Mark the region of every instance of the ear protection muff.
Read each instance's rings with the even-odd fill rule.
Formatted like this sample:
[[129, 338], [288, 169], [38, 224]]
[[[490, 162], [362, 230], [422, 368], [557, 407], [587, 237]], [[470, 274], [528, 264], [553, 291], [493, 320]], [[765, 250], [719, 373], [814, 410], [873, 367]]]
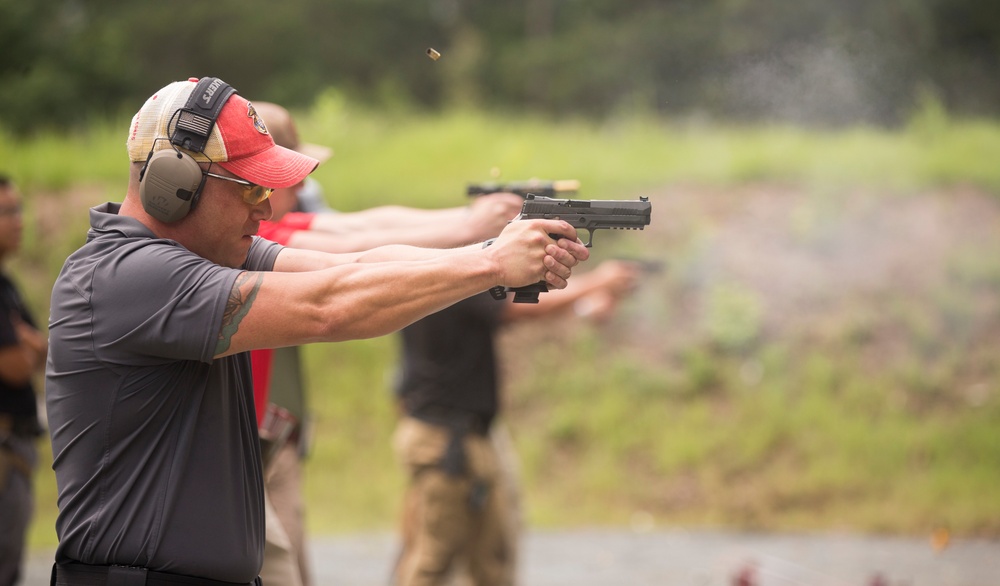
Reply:
[[146, 213], [165, 224], [175, 222], [185, 217], [196, 205], [206, 178], [198, 162], [189, 154], [182, 152], [179, 148], [198, 153], [203, 153], [222, 108], [236, 90], [218, 78], [210, 77], [199, 80], [183, 108], [175, 112], [171, 119], [177, 121], [169, 138], [172, 148], [155, 152], [152, 148], [140, 173], [139, 182], [140, 199]]
[[205, 179], [200, 166], [193, 157], [174, 149], [166, 149], [150, 154], [141, 175], [139, 185], [140, 198], [144, 209], [151, 216], [164, 223], [176, 222], [187, 215], [195, 205]]

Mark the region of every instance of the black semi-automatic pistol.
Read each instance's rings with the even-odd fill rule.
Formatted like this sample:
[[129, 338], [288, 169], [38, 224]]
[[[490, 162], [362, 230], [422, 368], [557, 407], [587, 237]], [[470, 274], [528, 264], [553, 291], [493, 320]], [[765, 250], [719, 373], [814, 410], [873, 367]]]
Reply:
[[[547, 219], [559, 219], [567, 222], [579, 230], [588, 230], [590, 239], [584, 245], [588, 248], [592, 246], [595, 231], [601, 229], [636, 229], [641, 230], [651, 222], [651, 205], [647, 197], [641, 197], [637, 200], [587, 200], [555, 199], [528, 193], [521, 212], [514, 220]], [[520, 287], [493, 287], [490, 292], [494, 299], [501, 300], [505, 299], [508, 292], [514, 292], [514, 303], [538, 303], [538, 293], [549, 291], [547, 285], [543, 280], [536, 284]]]

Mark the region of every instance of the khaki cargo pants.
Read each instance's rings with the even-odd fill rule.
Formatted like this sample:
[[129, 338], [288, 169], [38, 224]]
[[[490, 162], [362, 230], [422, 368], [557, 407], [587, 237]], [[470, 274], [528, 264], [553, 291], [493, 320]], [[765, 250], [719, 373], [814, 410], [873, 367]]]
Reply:
[[278, 449], [265, 471], [265, 545], [263, 565], [260, 574], [263, 584], [274, 586], [310, 586], [312, 578], [305, 539], [304, 520], [304, 509], [301, 490], [301, 463], [299, 459], [298, 444], [289, 442]]
[[403, 418], [398, 425], [394, 437], [395, 452], [408, 474], [409, 480], [402, 511], [402, 550], [395, 572], [396, 586], [422, 586], [447, 584], [456, 572], [463, 574], [464, 581], [477, 586], [509, 586], [514, 583], [518, 526], [517, 505], [512, 483], [490, 438], [474, 434], [465, 435], [464, 442], [466, 473], [457, 477], [448, 474], [438, 466], [450, 440], [450, 430], [411, 418]]

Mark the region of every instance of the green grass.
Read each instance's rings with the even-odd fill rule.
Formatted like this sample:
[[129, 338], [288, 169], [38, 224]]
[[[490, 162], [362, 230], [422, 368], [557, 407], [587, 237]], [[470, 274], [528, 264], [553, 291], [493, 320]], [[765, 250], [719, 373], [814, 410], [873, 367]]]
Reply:
[[[985, 407], [916, 411], [885, 392], [901, 385], [895, 377], [871, 381], [869, 372], [838, 360], [814, 358], [766, 375], [760, 385], [750, 388], [724, 375], [717, 392], [678, 397], [668, 386], [649, 385], [655, 392], [637, 389], [635, 372], [623, 377], [600, 367], [589, 372], [589, 389], [567, 396], [549, 390], [554, 380], [517, 390], [524, 404], [513, 409], [513, 420], [525, 465], [530, 507], [536, 524], [562, 526], [587, 523], [626, 524], [637, 510], [651, 514], [660, 526], [712, 525], [773, 530], [851, 529], [857, 531], [922, 534], [942, 525], [962, 534], [1000, 535], [1000, 507], [990, 488], [1000, 481], [1000, 442], [996, 441], [995, 422], [1000, 410], [996, 401]], [[743, 358], [716, 355], [717, 368], [731, 372]]]
[[[509, 362], [509, 425], [522, 460], [528, 520], [533, 525], [625, 524], [651, 518], [658, 526], [695, 525], [773, 529], [830, 529], [919, 534], [944, 525], [963, 535], [1000, 535], [1000, 444], [995, 431], [1000, 412], [1000, 361], [995, 357], [994, 312], [1000, 262], [974, 246], [948, 260], [949, 282], [919, 297], [894, 295], [846, 300], [846, 312], [776, 330], [768, 321], [770, 299], [736, 280], [701, 283], [695, 272], [715, 228], [709, 221], [657, 215], [647, 233], [598, 239], [599, 255], [665, 253], [670, 261], [666, 276], [653, 279], [609, 329], [578, 328], [569, 337], [529, 336]], [[350, 210], [391, 203], [421, 206], [463, 205], [465, 182], [531, 178], [579, 178], [582, 198], [626, 198], [686, 186], [723, 191], [750, 184], [790, 186], [804, 194], [787, 227], [806, 248], [824, 246], [824, 220], [838, 214], [838, 194], [858, 188], [897, 196], [960, 186], [1000, 193], [1000, 168], [989, 154], [1000, 152], [1000, 123], [952, 120], [930, 107], [898, 132], [864, 128], [819, 132], [789, 127], [733, 127], [636, 118], [604, 122], [554, 121], [466, 111], [435, 115], [371, 112], [329, 93], [311, 111], [297, 113], [303, 139], [332, 146], [337, 154], [315, 172], [335, 208]], [[315, 442], [306, 473], [310, 531], [320, 533], [393, 528], [403, 481], [390, 450], [395, 408], [390, 391], [397, 341], [391, 338], [309, 347], [305, 354], [315, 415]], [[121, 197], [126, 184], [125, 119], [66, 136], [46, 135], [18, 142], [0, 128], [0, 160], [25, 193], [27, 231], [24, 249], [11, 265], [38, 316], [47, 316], [48, 291], [62, 261], [86, 234], [86, 207]], [[30, 538], [34, 546], [54, 544], [54, 478], [46, 467], [37, 477], [37, 514]], [[986, 389], [984, 401], [967, 401], [961, 393], [974, 384]], [[700, 298], [699, 313], [686, 310], [685, 301]], [[882, 356], [888, 339], [896, 353]]]
[[338, 205], [350, 210], [388, 202], [410, 202], [420, 205], [441, 205], [459, 201], [463, 182], [489, 180], [496, 169], [502, 179], [514, 180], [537, 176], [581, 179], [584, 194], [593, 198], [617, 198], [668, 184], [688, 183], [726, 185], [760, 181], [775, 181], [833, 189], [855, 184], [901, 190], [967, 183], [991, 189], [1000, 188], [1000, 171], [984, 156], [1000, 147], [1000, 126], [985, 122], [955, 122], [936, 130], [917, 125], [895, 134], [866, 128], [821, 133], [788, 127], [743, 128], [679, 127], [655, 120], [629, 120], [601, 125], [573, 122], [554, 125], [539, 120], [497, 117], [463, 111], [442, 117], [376, 118], [343, 113], [340, 126], [306, 123], [315, 130], [308, 140], [334, 145], [338, 154], [316, 172]]
[[[858, 185], [905, 190], [962, 183], [1000, 190], [1000, 171], [987, 154], [1000, 150], [1000, 124], [986, 120], [952, 120], [931, 108], [917, 115], [909, 126], [894, 132], [865, 127], [821, 132], [788, 126], [718, 126], [630, 117], [597, 123], [582, 120], [553, 122], [543, 119], [473, 111], [453, 111], [440, 115], [374, 112], [347, 102], [335, 92], [322, 96], [309, 112], [295, 112], [303, 140], [333, 146], [337, 154], [315, 172], [335, 206], [349, 210], [390, 203], [436, 206], [461, 203], [466, 182], [491, 180], [497, 171], [501, 180], [519, 180], [531, 177], [580, 179], [584, 197], [619, 198], [668, 184], [698, 183], [723, 186], [758, 181], [776, 181], [829, 189]], [[120, 197], [127, 177], [125, 141], [128, 119], [96, 123], [86, 132], [64, 135], [44, 134], [29, 140], [18, 140], [0, 127], [0, 161], [28, 192], [57, 192], [89, 186], [100, 192], [96, 199]]]

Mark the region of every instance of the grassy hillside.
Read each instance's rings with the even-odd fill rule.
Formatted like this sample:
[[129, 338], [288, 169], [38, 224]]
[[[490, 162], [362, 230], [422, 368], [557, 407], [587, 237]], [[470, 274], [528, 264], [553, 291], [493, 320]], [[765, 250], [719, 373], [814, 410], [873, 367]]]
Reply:
[[[1000, 535], [1000, 502], [993, 496], [1000, 477], [1000, 448], [995, 429], [1000, 413], [1000, 367], [995, 350], [1000, 339], [1000, 262], [994, 254], [1000, 237], [1000, 169], [987, 154], [1000, 152], [1000, 125], [982, 121], [954, 121], [930, 107], [897, 133], [864, 128], [827, 132], [778, 127], [722, 128], [703, 123], [628, 119], [601, 124], [544, 121], [460, 111], [444, 116], [370, 112], [329, 95], [298, 117], [304, 139], [333, 146], [337, 155], [316, 172], [333, 206], [346, 210], [391, 203], [425, 206], [461, 205], [466, 181], [580, 178], [583, 198], [630, 198], [647, 194], [653, 203], [653, 224], [645, 232], [598, 233], [595, 257], [639, 256], [666, 261], [666, 272], [652, 276], [609, 324], [533, 324], [504, 333], [508, 428], [522, 458], [526, 513], [530, 524], [567, 526], [583, 524], [711, 525], [773, 529], [837, 529], [918, 534], [943, 525], [962, 535]], [[393, 336], [364, 342], [310, 346], [306, 353], [316, 423], [314, 450], [307, 469], [310, 530], [318, 533], [393, 527], [402, 481], [388, 449], [395, 413], [389, 391], [396, 349]], [[28, 228], [23, 252], [12, 265], [39, 316], [47, 315], [48, 290], [65, 255], [83, 241], [88, 206], [120, 198], [126, 182], [124, 135], [127, 121], [95, 124], [88, 133], [17, 142], [0, 132], [0, 161], [23, 187]], [[38, 513], [31, 543], [53, 544], [54, 480], [46, 468], [38, 477]]]

